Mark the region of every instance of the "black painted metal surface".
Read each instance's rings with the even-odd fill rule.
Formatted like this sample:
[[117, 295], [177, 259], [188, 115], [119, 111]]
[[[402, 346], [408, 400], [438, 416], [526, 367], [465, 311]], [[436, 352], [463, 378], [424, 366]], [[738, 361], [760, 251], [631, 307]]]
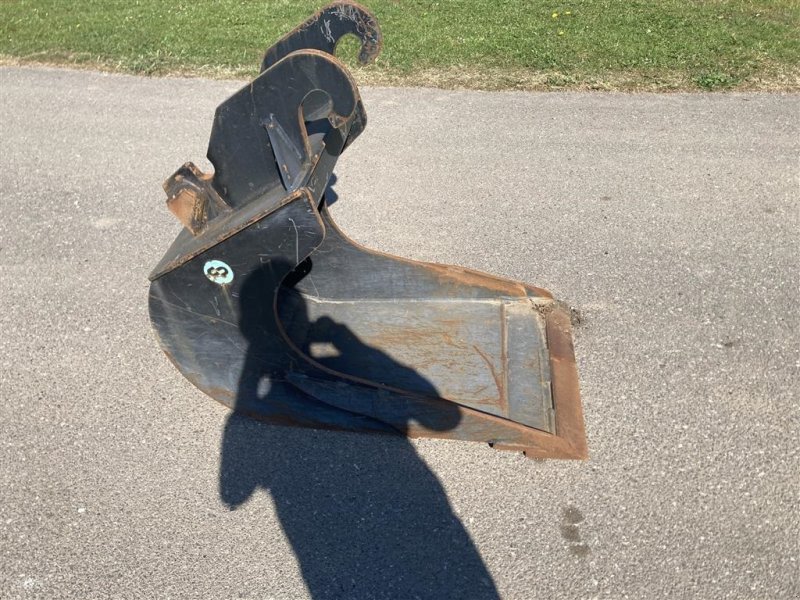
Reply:
[[355, 84], [345, 67], [331, 55], [340, 36], [350, 33], [360, 36], [364, 61], [371, 60], [380, 49], [380, 32], [373, 16], [356, 5], [341, 1], [321, 11], [266, 52], [262, 73], [217, 109], [207, 154], [216, 171], [206, 175], [188, 162], [165, 183], [169, 208], [186, 226], [151, 275], [150, 316], [162, 347], [179, 370], [198, 388], [239, 412], [280, 424], [482, 441], [504, 449], [522, 450], [534, 457], [583, 458], [586, 448], [568, 316], [545, 290], [456, 267], [421, 263], [367, 250], [350, 241], [333, 223], [322, 196], [339, 155], [363, 129], [367, 119]]

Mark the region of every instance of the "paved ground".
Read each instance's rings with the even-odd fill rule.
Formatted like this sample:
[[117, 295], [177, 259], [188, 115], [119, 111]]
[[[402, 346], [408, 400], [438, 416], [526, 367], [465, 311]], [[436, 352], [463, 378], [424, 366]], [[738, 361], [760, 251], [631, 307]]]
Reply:
[[[591, 455], [589, 462], [537, 462], [475, 444], [404, 440], [237, 424], [238, 471], [220, 473], [220, 446], [229, 413], [186, 383], [158, 351], [146, 314], [147, 275], [179, 229], [165, 208], [160, 182], [187, 159], [202, 163], [214, 107], [240, 84], [197, 80], [158, 80], [44, 69], [0, 69], [0, 260], [0, 596], [7, 598], [305, 598], [447, 598], [507, 598], [794, 598], [800, 593], [798, 569], [798, 367], [800, 97], [771, 95], [666, 95], [478, 93], [379, 89], [363, 90], [370, 126], [338, 164], [334, 215], [354, 239], [408, 257], [466, 265], [546, 287], [581, 311], [576, 341]], [[220, 476], [239, 486], [239, 498], [220, 497]]]

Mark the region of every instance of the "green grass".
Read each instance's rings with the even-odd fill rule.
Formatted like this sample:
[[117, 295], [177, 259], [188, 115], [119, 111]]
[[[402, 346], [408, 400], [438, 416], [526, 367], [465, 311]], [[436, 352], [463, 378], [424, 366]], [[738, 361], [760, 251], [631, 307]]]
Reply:
[[[419, 0], [363, 0], [377, 16], [385, 36], [384, 50], [375, 65], [357, 71], [361, 83], [502, 89], [761, 89], [800, 90], [800, 2], [796, 0], [749, 1], [745, 0], [658, 0], [646, 1], [576, 0], [572, 2], [481, 0], [423, 1]], [[245, 77], [255, 75], [264, 48], [322, 6], [324, 2], [259, 0], [1, 0], [0, 5], [0, 56], [7, 62], [35, 62], [78, 65], [152, 75], [180, 74]]]

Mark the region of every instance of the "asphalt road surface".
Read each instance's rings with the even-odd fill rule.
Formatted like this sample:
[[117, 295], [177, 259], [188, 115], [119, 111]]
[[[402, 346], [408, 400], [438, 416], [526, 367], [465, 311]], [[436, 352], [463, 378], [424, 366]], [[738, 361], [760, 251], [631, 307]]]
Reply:
[[[798, 545], [800, 315], [798, 311], [800, 96], [759, 94], [670, 95], [489, 93], [411, 89], [364, 89], [369, 127], [337, 164], [333, 214], [344, 230], [366, 246], [417, 259], [464, 265], [547, 288], [579, 312], [576, 345], [591, 458], [586, 462], [538, 462], [476, 444], [279, 428], [235, 418], [184, 380], [159, 351], [147, 317], [148, 274], [181, 228], [165, 208], [161, 182], [187, 159], [202, 165], [214, 110], [241, 82], [141, 78], [49, 69], [2, 68], [0, 76], [0, 592], [2, 598], [662, 598], [796, 598], [800, 592]], [[235, 452], [231, 465], [220, 467], [223, 441]]]

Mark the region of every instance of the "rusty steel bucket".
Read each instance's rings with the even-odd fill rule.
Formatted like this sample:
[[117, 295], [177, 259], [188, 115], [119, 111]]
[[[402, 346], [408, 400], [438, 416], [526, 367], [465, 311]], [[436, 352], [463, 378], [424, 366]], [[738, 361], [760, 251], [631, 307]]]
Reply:
[[351, 241], [334, 223], [326, 207], [325, 191], [339, 155], [365, 129], [366, 116], [354, 79], [333, 55], [338, 39], [351, 33], [361, 40], [360, 60], [368, 64], [381, 50], [381, 34], [374, 17], [359, 5], [340, 1], [323, 9], [267, 50], [259, 76], [217, 107], [207, 153], [215, 172], [206, 175], [189, 162], [165, 182], [169, 208], [185, 226], [150, 276], [149, 312], [161, 346], [180, 372], [206, 394], [239, 412], [276, 424], [488, 442], [497, 449], [518, 450], [533, 458], [585, 458], [587, 453], [569, 315], [546, 290], [454, 266], [417, 262], [366, 249]]

